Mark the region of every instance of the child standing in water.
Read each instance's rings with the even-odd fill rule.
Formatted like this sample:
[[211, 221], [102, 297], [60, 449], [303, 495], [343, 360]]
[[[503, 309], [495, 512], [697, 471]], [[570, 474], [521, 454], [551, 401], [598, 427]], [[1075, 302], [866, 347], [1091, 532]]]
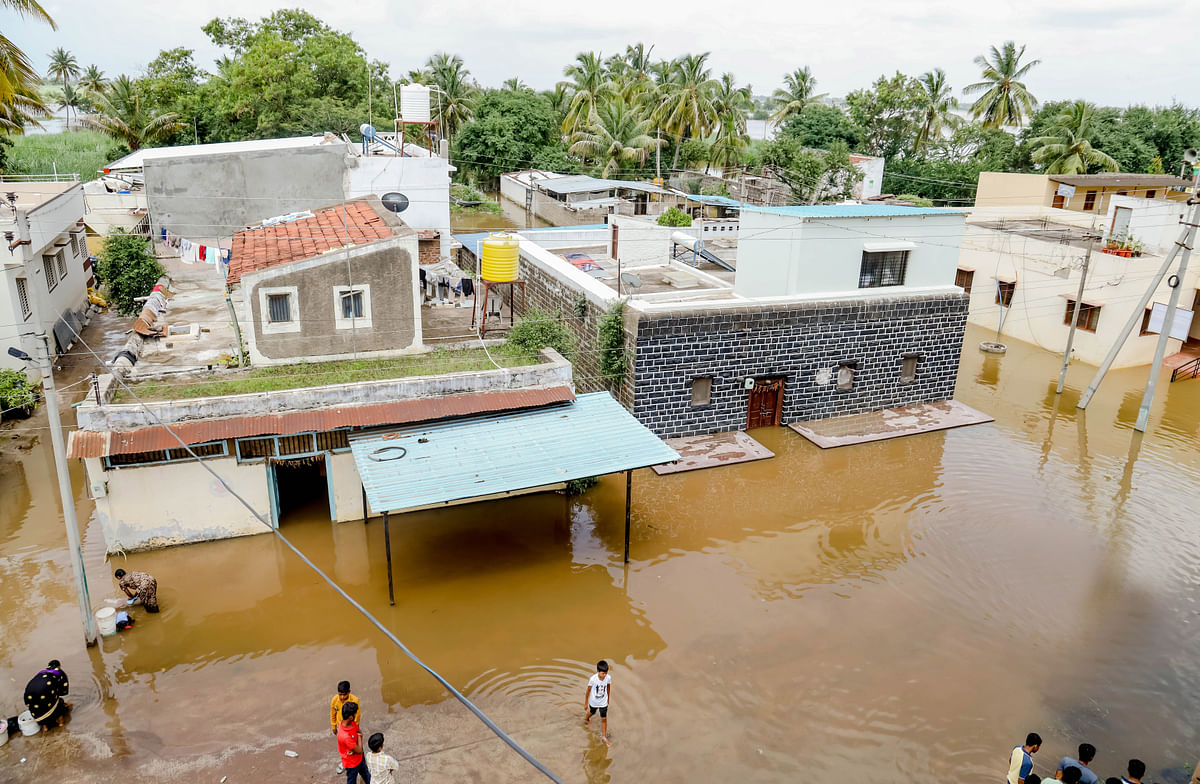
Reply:
[[597, 672], [589, 678], [585, 700], [585, 725], [590, 723], [590, 719], [598, 710], [601, 718], [602, 739], [608, 747], [612, 747], [607, 737], [607, 716], [611, 690], [611, 677], [609, 673], [609, 664], [604, 660], [597, 662]]

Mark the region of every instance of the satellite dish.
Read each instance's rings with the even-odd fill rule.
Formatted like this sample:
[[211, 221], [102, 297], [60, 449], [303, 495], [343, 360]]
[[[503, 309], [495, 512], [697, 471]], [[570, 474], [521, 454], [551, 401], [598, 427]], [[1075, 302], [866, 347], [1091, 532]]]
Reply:
[[401, 193], [395, 192], [390, 192], [385, 194], [381, 197], [381, 201], [386, 208], [394, 213], [400, 213], [406, 210], [410, 203], [408, 197]]
[[620, 279], [623, 285], [628, 288], [635, 289], [641, 288], [642, 284], [641, 278], [637, 275], [633, 273], [626, 272], [621, 274]]

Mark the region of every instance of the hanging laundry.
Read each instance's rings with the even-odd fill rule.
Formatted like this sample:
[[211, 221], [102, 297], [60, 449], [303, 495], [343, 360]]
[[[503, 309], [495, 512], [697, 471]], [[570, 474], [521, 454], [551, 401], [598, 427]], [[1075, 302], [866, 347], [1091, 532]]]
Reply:
[[161, 235], [161, 241], [165, 243], [167, 239], [167, 235], [168, 233], [166, 227], [160, 227]]
[[199, 245], [199, 260], [204, 261], [206, 257], [206, 253], [207, 247], [203, 245]]

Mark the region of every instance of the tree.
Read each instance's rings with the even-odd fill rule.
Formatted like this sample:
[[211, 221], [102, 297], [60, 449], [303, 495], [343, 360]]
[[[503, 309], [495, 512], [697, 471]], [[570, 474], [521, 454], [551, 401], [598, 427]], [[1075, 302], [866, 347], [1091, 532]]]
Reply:
[[660, 143], [649, 134], [651, 124], [649, 119], [640, 117], [635, 110], [627, 106], [622, 99], [604, 101], [598, 108], [585, 128], [577, 131], [572, 135], [569, 152], [588, 160], [595, 160], [604, 165], [601, 177], [608, 177], [615, 170], [619, 171], [624, 166], [645, 164], [648, 154]]
[[587, 126], [595, 112], [597, 104], [612, 93], [612, 86], [607, 77], [604, 63], [599, 52], [583, 52], [576, 55], [574, 63], [567, 65], [564, 69], [564, 74], [570, 81], [559, 83], [572, 94], [562, 125], [562, 132], [569, 135]]
[[717, 117], [717, 133], [712, 145], [711, 154], [712, 162], [716, 163], [724, 169], [728, 169], [740, 160], [741, 154], [748, 142], [746, 131], [748, 114], [754, 107], [750, 86], [738, 87], [733, 73], [725, 73], [717, 83], [713, 95], [713, 104]]
[[513, 77], [504, 81], [501, 88], [507, 91], [531, 91], [527, 84], [522, 81], [519, 77]]
[[80, 121], [85, 125], [102, 132], [125, 144], [132, 152], [146, 145], [152, 145], [185, 127], [174, 113], [158, 114], [149, 109], [140, 94], [135, 83], [128, 76], [122, 75], [113, 81], [110, 89], [101, 99], [96, 113], [84, 116]]
[[852, 120], [862, 129], [862, 151], [872, 155], [881, 156], [890, 159], [911, 148], [921, 121], [922, 91], [916, 80], [897, 71], [893, 77], [880, 76], [870, 89], [861, 89], [849, 93], [846, 99]]
[[772, 101], [775, 111], [770, 119], [777, 125], [782, 125], [792, 118], [799, 115], [811, 104], [819, 103], [828, 94], [815, 92], [817, 82], [807, 65], [789, 74], [784, 74], [784, 86], [774, 91]]
[[149, 250], [146, 238], [139, 234], [126, 233], [118, 228], [107, 236], [95, 267], [97, 277], [107, 288], [109, 302], [123, 315], [132, 315], [142, 307], [135, 299], [149, 295], [157, 281], [165, 270]]
[[841, 108], [824, 104], [810, 104], [799, 115], [795, 116], [779, 130], [779, 137], [792, 137], [807, 147], [826, 149], [836, 141], [842, 141], [851, 149], [857, 149], [863, 132], [846, 114]]
[[[37, 124], [36, 118], [47, 116], [49, 112], [38, 90], [40, 77], [26, 54], [8, 36], [0, 35], [0, 131], [17, 134], [22, 133], [27, 124]], [[0, 0], [0, 7], [14, 11], [21, 16], [33, 18], [45, 22], [53, 29], [57, 29], [55, 22], [36, 0]]]
[[55, 79], [60, 79], [65, 88], [71, 80], [79, 76], [80, 69], [75, 56], [60, 46], [49, 54], [48, 77]]
[[698, 55], [689, 54], [677, 59], [672, 80], [667, 83], [664, 98], [660, 108], [662, 127], [679, 141], [673, 159], [672, 168], [677, 168], [680, 148], [685, 138], [706, 135], [713, 127], [718, 116], [712, 98], [718, 84], [712, 78], [706, 62], [711, 52], [705, 52]]
[[487, 90], [482, 93], [477, 103], [474, 118], [463, 127], [456, 138], [454, 154], [457, 166], [472, 174], [480, 181], [495, 180], [504, 172], [528, 167], [532, 161], [549, 150], [562, 150], [559, 121], [547, 98], [531, 91]]
[[1097, 167], [1106, 171], [1118, 171], [1117, 161], [1105, 153], [1094, 148], [1089, 140], [1096, 108], [1086, 101], [1078, 100], [1069, 105], [1058, 117], [1051, 134], [1035, 138], [1031, 142], [1034, 147], [1033, 157], [1034, 161], [1045, 166], [1045, 172], [1049, 174], [1086, 174], [1089, 167]]
[[964, 88], [964, 94], [982, 93], [971, 107], [971, 117], [982, 120], [985, 127], [1020, 126], [1026, 117], [1032, 114], [1038, 101], [1028, 90], [1023, 80], [1032, 68], [1039, 64], [1041, 60], [1032, 60], [1021, 66], [1020, 62], [1026, 48], [1023, 44], [1018, 50], [1013, 41], [1006, 41], [999, 50], [993, 45], [988, 56], [978, 55], [973, 61], [982, 69], [982, 80]]
[[848, 148], [842, 141], [835, 141], [828, 150], [807, 149], [793, 137], [783, 137], [766, 145], [763, 154], [763, 164], [774, 168], [774, 173], [791, 188], [793, 196], [800, 202], [814, 202], [822, 200], [832, 200], [837, 201], [852, 197], [856, 186], [862, 179], [862, 173], [852, 165]]
[[78, 109], [85, 104], [86, 100], [81, 91], [77, 90], [75, 86], [68, 84], [62, 88], [62, 96], [58, 103], [58, 108], [65, 111], [66, 126], [66, 130], [70, 130], [70, 118], [73, 111], [78, 115]]
[[664, 211], [657, 219], [657, 225], [675, 227], [687, 227], [692, 225], [693, 220], [690, 214], [678, 208], [673, 206]]
[[946, 80], [945, 72], [940, 67], [919, 76], [917, 82], [920, 92], [922, 118], [911, 152], [916, 153], [936, 139], [940, 139], [944, 128], [958, 126], [962, 120], [952, 112], [958, 107], [958, 102]]
[[440, 94], [435, 97], [435, 113], [437, 120], [441, 123], [448, 141], [452, 142], [454, 134], [471, 118], [478, 88], [460, 56], [442, 52], [434, 55], [428, 60], [426, 66], [429, 71], [432, 83], [436, 86]]
[[107, 88], [109, 81], [104, 75], [104, 73], [97, 65], [92, 64], [84, 71], [79, 80], [79, 86], [84, 90], [92, 95], [97, 96], [104, 93]]

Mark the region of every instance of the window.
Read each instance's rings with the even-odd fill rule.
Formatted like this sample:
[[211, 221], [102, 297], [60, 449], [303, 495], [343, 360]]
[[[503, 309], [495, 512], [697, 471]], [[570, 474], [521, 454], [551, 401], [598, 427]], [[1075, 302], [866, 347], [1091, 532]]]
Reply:
[[907, 260], [909, 251], [896, 251], [876, 252], [864, 251], [860, 271], [860, 277], [859, 288], [867, 288], [904, 285]]
[[1118, 190], [1115, 195], [1120, 196], [1127, 196], [1128, 194], [1129, 193], [1125, 190]]
[[995, 304], [1010, 308], [1015, 291], [1016, 281], [997, 281], [997, 291], [995, 299]]
[[64, 251], [60, 250], [55, 255], [59, 279], [65, 279], [68, 273]]
[[337, 286], [333, 287], [334, 299], [335, 329], [357, 329], [370, 328], [372, 324], [370, 285], [363, 284], [352, 286]]
[[712, 377], [699, 377], [692, 380], [691, 385], [691, 394], [690, 407], [696, 407], [706, 406], [711, 404], [711, 395]]
[[77, 231], [70, 234], [70, 242], [72, 250], [72, 254], [75, 259], [82, 255], [80, 235]]
[[970, 295], [972, 288], [974, 271], [962, 269], [958, 269], [956, 273], [955, 285], [963, 289], [965, 294]]
[[54, 256], [43, 255], [42, 259], [47, 288], [47, 291], [52, 291], [57, 285], [58, 279], [54, 267]]
[[912, 384], [915, 380], [917, 368], [920, 357], [918, 353], [909, 352], [904, 354], [902, 357], [900, 379], [900, 384], [905, 385]]
[[1089, 211], [1093, 210], [1095, 206], [1096, 196], [1097, 192], [1093, 190], [1085, 191], [1085, 198], [1083, 208], [1084, 211]]
[[126, 466], [192, 461], [197, 458], [214, 457], [222, 457], [228, 455], [227, 442], [223, 440], [192, 445], [190, 449], [181, 447], [140, 453], [110, 455], [104, 459], [105, 469], [109, 470]]
[[[1090, 305], [1085, 302], [1080, 306], [1080, 310], [1078, 322], [1078, 327], [1083, 330], [1091, 332], [1096, 332], [1101, 307], [1096, 305]], [[1071, 325], [1075, 307], [1075, 300], [1068, 299], [1066, 306], [1064, 317], [1064, 324]]]
[[1147, 307], [1144, 312], [1139, 333], [1139, 337], [1150, 334], [1155, 334], [1149, 328], [1151, 316], [1153, 311], [1152, 307]]
[[853, 361], [843, 361], [839, 363], [837, 375], [836, 389], [840, 391], [848, 391], [853, 390], [854, 378], [856, 370], [857, 362]]
[[1156, 194], [1156, 189], [1151, 189], [1146, 191], [1145, 198], [1150, 199], [1155, 198]]
[[271, 294], [267, 296], [268, 308], [268, 321], [272, 323], [280, 323], [292, 321], [292, 317], [291, 298], [290, 294]]
[[23, 278], [16, 278], [16, 290], [23, 319], [28, 319], [32, 312], [30, 304], [27, 279]]
[[1063, 208], [1065, 205], [1065, 198], [1062, 194], [1056, 193], [1054, 194], [1052, 205], [1053, 208]]

